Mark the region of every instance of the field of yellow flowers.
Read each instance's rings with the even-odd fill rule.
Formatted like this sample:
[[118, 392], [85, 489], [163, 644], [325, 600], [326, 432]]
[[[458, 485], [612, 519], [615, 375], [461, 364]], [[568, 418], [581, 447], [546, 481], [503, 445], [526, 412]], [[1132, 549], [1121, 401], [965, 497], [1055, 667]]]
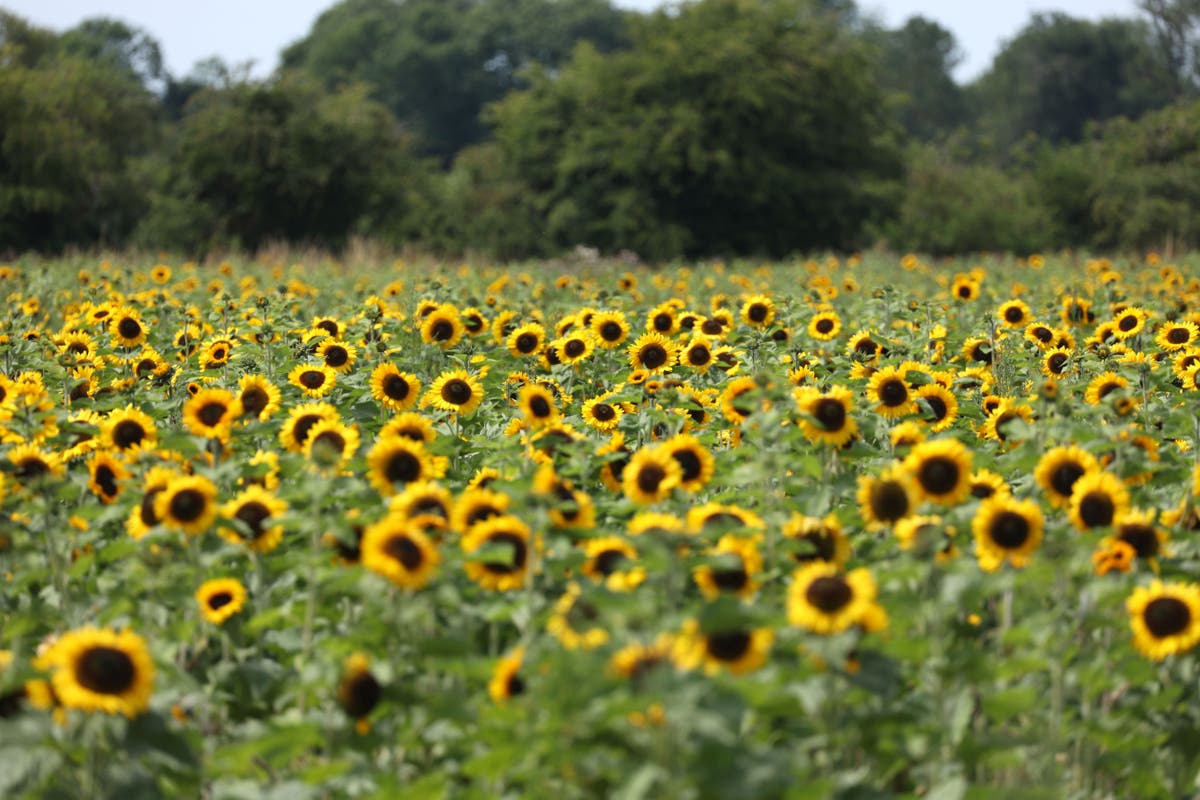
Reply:
[[498, 266], [252, 262], [203, 265], [66, 260], [0, 265], [0, 797], [792, 798], [1191, 797], [1200, 785], [1200, 586], [1196, 585], [1200, 512], [1200, 272], [1187, 258], [1173, 264], [1153, 254], [1141, 259], [991, 258], [945, 263], [877, 255], [775, 264], [701, 264], [654, 270], [607, 263]]

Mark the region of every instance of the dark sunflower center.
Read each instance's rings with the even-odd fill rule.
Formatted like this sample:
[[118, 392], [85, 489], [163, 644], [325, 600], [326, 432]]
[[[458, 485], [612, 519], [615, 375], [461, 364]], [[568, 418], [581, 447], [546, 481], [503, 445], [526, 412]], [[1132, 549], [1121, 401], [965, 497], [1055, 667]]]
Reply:
[[958, 289], [957, 293], [959, 297], [965, 299], [969, 299], [972, 295], [972, 288], [968, 285], [961, 285]]
[[87, 353], [88, 348], [87, 348], [86, 344], [79, 342], [72, 342], [68, 345], [67, 350], [70, 354], [77, 355], [81, 355]]
[[513, 673], [508, 679], [506, 686], [506, 691], [508, 696], [516, 696], [524, 693], [526, 689], [525, 681], [517, 673]]
[[619, 570], [622, 563], [628, 560], [627, 554], [617, 549], [609, 549], [601, 552], [594, 557], [595, 568], [601, 575], [608, 576]]
[[563, 345], [563, 353], [569, 358], [577, 358], [581, 356], [586, 352], [587, 346], [585, 342], [579, 339], [570, 339]]
[[118, 331], [121, 337], [125, 339], [136, 339], [142, 332], [142, 327], [137, 321], [129, 317], [124, 317], [118, 323]]
[[923, 395], [923, 398], [930, 407], [930, 413], [923, 418], [932, 421], [939, 421], [945, 418], [949, 410], [947, 405], [942, 398], [934, 394]]
[[233, 598], [232, 594], [227, 591], [221, 591], [209, 596], [207, 604], [211, 610], [218, 610], [232, 602]]
[[120, 649], [103, 646], [94, 646], [85, 651], [75, 662], [75, 677], [78, 683], [89, 691], [100, 694], [120, 695], [132, 688], [136, 678], [136, 668], [130, 656]]
[[326, 376], [324, 372], [317, 370], [305, 370], [300, 374], [299, 379], [300, 384], [305, 388], [310, 390], [317, 389], [324, 385], [326, 380]]
[[258, 539], [264, 532], [263, 524], [270, 516], [271, 512], [264, 504], [258, 501], [252, 501], [242, 504], [235, 513], [234, 517], [246, 524], [250, 531], [252, 539]]
[[1148, 603], [1143, 612], [1143, 619], [1150, 633], [1160, 639], [1176, 635], [1186, 630], [1191, 621], [1191, 613], [1187, 604], [1178, 598], [1170, 597], [1158, 597]]
[[313, 414], [307, 414], [298, 417], [293, 427], [293, 437], [297, 443], [302, 444], [306, 441], [310, 430], [315, 425], [322, 420], [321, 416]]
[[222, 402], [216, 401], [212, 401], [204, 404], [197, 412], [197, 418], [207, 427], [213, 427], [219, 424], [223, 419], [228, 409], [227, 405]]
[[382, 696], [382, 687], [369, 671], [361, 671], [345, 678], [339, 688], [339, 702], [343, 710], [350, 718], [357, 719], [367, 716], [378, 703]]
[[970, 351], [971, 358], [976, 361], [987, 364], [992, 364], [992, 354], [989, 346], [985, 343], [978, 343]]
[[1123, 332], [1127, 332], [1132, 330], [1138, 326], [1138, 318], [1134, 315], [1125, 315], [1118, 321], [1118, 328]]
[[252, 416], [258, 416], [267, 406], [269, 402], [269, 397], [266, 391], [256, 386], [252, 386], [244, 391], [240, 396], [240, 400], [245, 414]]
[[344, 347], [335, 345], [326, 349], [324, 356], [325, 363], [329, 366], [333, 368], [344, 366], [349, 361], [349, 353]]
[[157, 365], [155, 361], [148, 358], [140, 359], [135, 368], [135, 373], [138, 377], [142, 377], [156, 369]]
[[877, 482], [870, 493], [869, 502], [872, 514], [877, 519], [884, 522], [890, 522], [901, 519], [909, 513], [910, 507], [910, 501], [908, 493], [901, 484], [891, 481]]
[[416, 481], [421, 477], [422, 469], [420, 458], [405, 450], [395, 452], [388, 460], [384, 470], [386, 478], [392, 483], [403, 482], [407, 483]]
[[393, 400], [400, 401], [405, 399], [410, 392], [411, 388], [406, 380], [397, 374], [392, 373], [385, 376], [382, 382], [382, 388], [384, 395]]
[[1034, 338], [1043, 343], [1048, 343], [1053, 340], [1054, 332], [1050, 328], [1043, 326], [1039, 326], [1034, 328], [1031, 332]]
[[827, 562], [835, 561], [836, 551], [836, 544], [835, 537], [825, 530], [819, 530], [799, 537], [799, 542], [811, 549], [805, 550], [800, 549], [793, 551], [792, 556], [795, 560], [802, 563], [815, 560]]
[[1186, 344], [1190, 339], [1190, 331], [1182, 327], [1173, 327], [1167, 331], [1166, 340], [1172, 344]]
[[878, 393], [881, 403], [888, 407], [896, 407], [902, 405], [908, 401], [908, 390], [906, 385], [901, 379], [889, 379], [880, 385]]
[[1134, 548], [1137, 558], [1153, 558], [1159, 554], [1160, 546], [1158, 537], [1154, 529], [1150, 526], [1137, 523], [1132, 523], [1121, 526], [1116, 537]]
[[841, 576], [823, 576], [813, 580], [805, 590], [805, 597], [808, 603], [827, 614], [831, 614], [840, 610], [853, 599], [853, 591], [849, 584]]
[[537, 347], [539, 343], [539, 337], [533, 333], [522, 333], [516, 339], [515, 343], [517, 351], [523, 354], [528, 354], [533, 352]]
[[714, 584], [721, 590], [734, 592], [739, 591], [745, 587], [749, 580], [749, 576], [743, 566], [738, 568], [713, 569], [711, 573]]
[[1069, 497], [1076, 481], [1085, 474], [1085, 470], [1078, 464], [1073, 462], [1067, 462], [1056, 467], [1051, 474], [1050, 483], [1055, 492], [1064, 497]]
[[685, 482], [694, 480], [700, 476], [702, 471], [702, 464], [696, 453], [689, 449], [680, 449], [671, 453], [673, 459], [680, 464], [683, 473], [682, 477]]
[[593, 418], [601, 422], [608, 422], [615, 418], [616, 414], [615, 410], [610, 404], [604, 403], [597, 403], [592, 406], [591, 411]]
[[617, 322], [611, 321], [607, 321], [600, 325], [599, 331], [600, 335], [605, 341], [611, 342], [620, 341], [623, 331], [621, 327]]
[[553, 411], [552, 407], [546, 397], [539, 395], [535, 395], [529, 401], [529, 409], [531, 413], [535, 418], [542, 419], [549, 417]]
[[1061, 373], [1068, 359], [1067, 355], [1060, 353], [1054, 353], [1047, 360], [1047, 366], [1050, 372], [1057, 375]]
[[218, 347], [211, 350], [210, 355], [211, 359], [218, 362], [221, 362], [225, 360], [227, 353], [226, 349], [222, 347]]
[[752, 640], [751, 635], [746, 632], [736, 631], [717, 634], [711, 634], [706, 637], [706, 651], [711, 657], [724, 662], [736, 662], [748, 653]]
[[650, 343], [643, 347], [639, 352], [638, 357], [643, 366], [648, 369], [655, 369], [664, 365], [668, 359], [668, 352], [662, 345], [655, 343]]
[[497, 532], [488, 537], [487, 544], [506, 546], [511, 550], [510, 558], [504, 561], [483, 561], [482, 565], [488, 572], [504, 574], [520, 571], [524, 567], [527, 556], [527, 548], [523, 539], [515, 533], [507, 532]]
[[1009, 323], [1012, 324], [1018, 323], [1024, 319], [1024, 311], [1018, 306], [1010, 306], [1005, 310], [1004, 315], [1005, 320]]
[[722, 320], [718, 318], [712, 318], [704, 321], [701, 325], [701, 332], [707, 335], [717, 335], [721, 333], [724, 327], [724, 324]]
[[845, 427], [847, 416], [845, 407], [841, 401], [833, 398], [822, 398], [815, 404], [813, 415], [827, 432], [836, 432], [841, 430]]
[[133, 420], [123, 420], [114, 426], [112, 437], [115, 445], [122, 450], [132, 447], [142, 442], [147, 434], [141, 424]]
[[855, 344], [855, 351], [858, 353], [869, 356], [874, 355], [878, 349], [878, 345], [868, 337], [863, 339]]
[[1106, 526], [1112, 523], [1115, 510], [1115, 504], [1109, 495], [1100, 491], [1089, 492], [1080, 499], [1079, 506], [1079, 516], [1087, 527], [1095, 527]]
[[816, 331], [821, 334], [828, 334], [832, 332], [834, 328], [834, 321], [828, 318], [822, 318], [817, 320], [815, 327]]
[[19, 479], [23, 481], [33, 480], [41, 477], [47, 474], [50, 470], [49, 465], [39, 457], [33, 456], [23, 459], [19, 464], [16, 473]]
[[1031, 531], [1028, 520], [1022, 515], [1012, 511], [1002, 511], [992, 521], [990, 532], [990, 538], [995, 544], [1004, 549], [1018, 549], [1028, 540]]
[[763, 322], [767, 317], [769, 313], [769, 309], [765, 304], [759, 303], [755, 303], [750, 305], [747, 311], [747, 316], [752, 322], [759, 323]]
[[961, 475], [960, 468], [954, 460], [948, 457], [939, 456], [927, 459], [921, 464], [917, 471], [917, 479], [926, 491], [934, 495], [943, 495], [949, 493], [958, 485]]
[[640, 468], [636, 477], [636, 482], [639, 489], [643, 492], [649, 494], [654, 494], [658, 492], [661, 484], [667, 475], [666, 471], [660, 466], [656, 464], [646, 464]]
[[470, 401], [473, 392], [471, 386], [465, 381], [457, 378], [447, 381], [443, 386], [441, 392], [441, 396], [443, 400], [454, 405], [463, 405]]
[[687, 355], [688, 363], [693, 366], [702, 366], [711, 362], [711, 352], [705, 345], [695, 345], [687, 350]]
[[984, 481], [972, 483], [970, 492], [972, 496], [978, 499], [985, 499], [993, 496], [996, 491], [995, 487]]
[[484, 321], [482, 317], [474, 314], [470, 314], [463, 319], [464, 327], [472, 333], [480, 331], [484, 326]]
[[998, 439], [1004, 441], [1007, 437], [1004, 427], [1010, 422], [1020, 416], [1014, 412], [1006, 411], [997, 417], [995, 423], [995, 431]]
[[193, 522], [201, 517], [208, 507], [208, 502], [206, 497], [200, 490], [189, 488], [176, 492], [172, 497], [169, 506], [169, 513], [171, 517], [185, 523]]
[[653, 317], [652, 325], [654, 330], [658, 332], [663, 333], [670, 331], [674, 325], [674, 319], [670, 313], [660, 312]]
[[116, 495], [118, 491], [115, 474], [111, 467], [105, 464], [101, 464], [97, 468], [94, 474], [94, 480], [106, 497], [112, 497]]
[[413, 571], [420, 567], [424, 561], [424, 555], [421, 549], [406, 535], [398, 535], [389, 539], [385, 545], [384, 549], [386, 553], [400, 563], [406, 570]]
[[342, 434], [333, 430], [326, 430], [318, 434], [313, 441], [313, 446], [314, 450], [321, 447], [326, 447], [335, 453], [340, 455], [344, 452], [346, 445], [346, 440]]
[[331, 336], [337, 336], [338, 332], [338, 327], [337, 323], [331, 320], [323, 320], [317, 323], [316, 327], [326, 332]]
[[147, 491], [144, 496], [140, 506], [140, 518], [143, 524], [149, 527], [156, 525], [160, 520], [154, 511], [156, 497], [164, 490], [161, 488], [155, 488]]
[[1120, 388], [1120, 384], [1113, 382], [1106, 382], [1097, 389], [1097, 396], [1100, 400], [1116, 389]]

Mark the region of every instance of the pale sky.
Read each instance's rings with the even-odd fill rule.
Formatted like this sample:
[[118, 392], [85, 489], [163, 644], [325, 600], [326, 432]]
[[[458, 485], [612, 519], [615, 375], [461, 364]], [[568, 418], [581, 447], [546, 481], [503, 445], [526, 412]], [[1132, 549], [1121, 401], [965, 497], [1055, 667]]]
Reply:
[[[177, 76], [186, 75], [197, 61], [216, 55], [233, 65], [253, 59], [256, 75], [267, 75], [277, 64], [279, 51], [305, 34], [321, 11], [334, 4], [334, 0], [155, 0], [0, 0], [0, 6], [40, 25], [62, 31], [84, 19], [97, 16], [117, 17], [146, 30], [162, 44], [168, 69]], [[954, 33], [964, 57], [955, 75], [961, 81], [968, 81], [985, 71], [1003, 40], [1013, 37], [1035, 11], [1063, 11], [1073, 16], [1097, 19], [1107, 16], [1135, 16], [1135, 0], [1004, 0], [995, 3], [976, 0], [859, 0], [859, 7], [881, 19], [889, 27], [897, 26], [910, 16], [919, 14], [935, 20]], [[614, 0], [620, 6], [646, 10], [658, 6], [658, 0]]]

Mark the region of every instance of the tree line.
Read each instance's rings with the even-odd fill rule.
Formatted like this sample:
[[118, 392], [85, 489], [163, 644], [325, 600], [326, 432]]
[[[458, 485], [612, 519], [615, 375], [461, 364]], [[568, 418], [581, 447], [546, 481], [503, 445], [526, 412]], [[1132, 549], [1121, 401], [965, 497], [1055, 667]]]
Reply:
[[1142, 0], [1138, 17], [1088, 21], [1061, 14], [1036, 14], [1002, 49], [986, 72], [963, 86], [952, 76], [962, 54], [950, 31], [922, 16], [887, 29], [848, 0], [696, 0], [648, 14], [619, 10], [605, 0], [343, 0], [322, 13], [305, 37], [283, 50], [280, 68], [263, 80], [214, 58], [177, 77], [164, 68], [160, 43], [129, 22], [97, 17], [58, 34], [0, 10], [0, 253], [133, 246], [197, 255], [215, 247], [255, 248], [277, 241], [337, 248], [356, 236], [443, 253], [480, 252], [499, 258], [545, 257], [583, 243], [607, 252], [630, 249], [649, 259], [727, 255], [779, 256], [795, 252], [882, 246], [942, 254], [989, 250], [1033, 251], [1066, 247], [1136, 248], [1193, 246], [1200, 232], [1200, 0]]

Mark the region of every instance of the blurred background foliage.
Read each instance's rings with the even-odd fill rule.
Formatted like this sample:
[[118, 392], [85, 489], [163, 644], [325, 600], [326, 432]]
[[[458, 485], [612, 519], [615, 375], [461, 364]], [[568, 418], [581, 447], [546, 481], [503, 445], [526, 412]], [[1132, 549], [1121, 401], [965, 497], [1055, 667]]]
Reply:
[[1200, 244], [1200, 1], [1142, 0], [1137, 17], [1086, 21], [1057, 13], [1035, 14], [978, 78], [963, 86], [952, 77], [961, 54], [951, 32], [921, 16], [888, 30], [848, 0], [695, 0], [650, 15], [616, 9], [606, 0], [343, 0], [322, 13], [306, 36], [283, 50], [280, 69], [264, 80], [215, 59], [199, 63], [186, 77], [169, 74], [158, 42], [130, 22], [96, 17], [58, 34], [0, 10], [0, 254], [133, 246], [198, 256], [213, 248], [257, 248], [276, 241], [338, 249], [354, 237], [452, 255], [470, 252], [505, 259], [552, 255], [582, 244], [610, 253], [629, 249], [650, 260], [703, 256], [780, 256], [794, 252], [879, 246], [940, 254], [1080, 248], [1180, 250]]

